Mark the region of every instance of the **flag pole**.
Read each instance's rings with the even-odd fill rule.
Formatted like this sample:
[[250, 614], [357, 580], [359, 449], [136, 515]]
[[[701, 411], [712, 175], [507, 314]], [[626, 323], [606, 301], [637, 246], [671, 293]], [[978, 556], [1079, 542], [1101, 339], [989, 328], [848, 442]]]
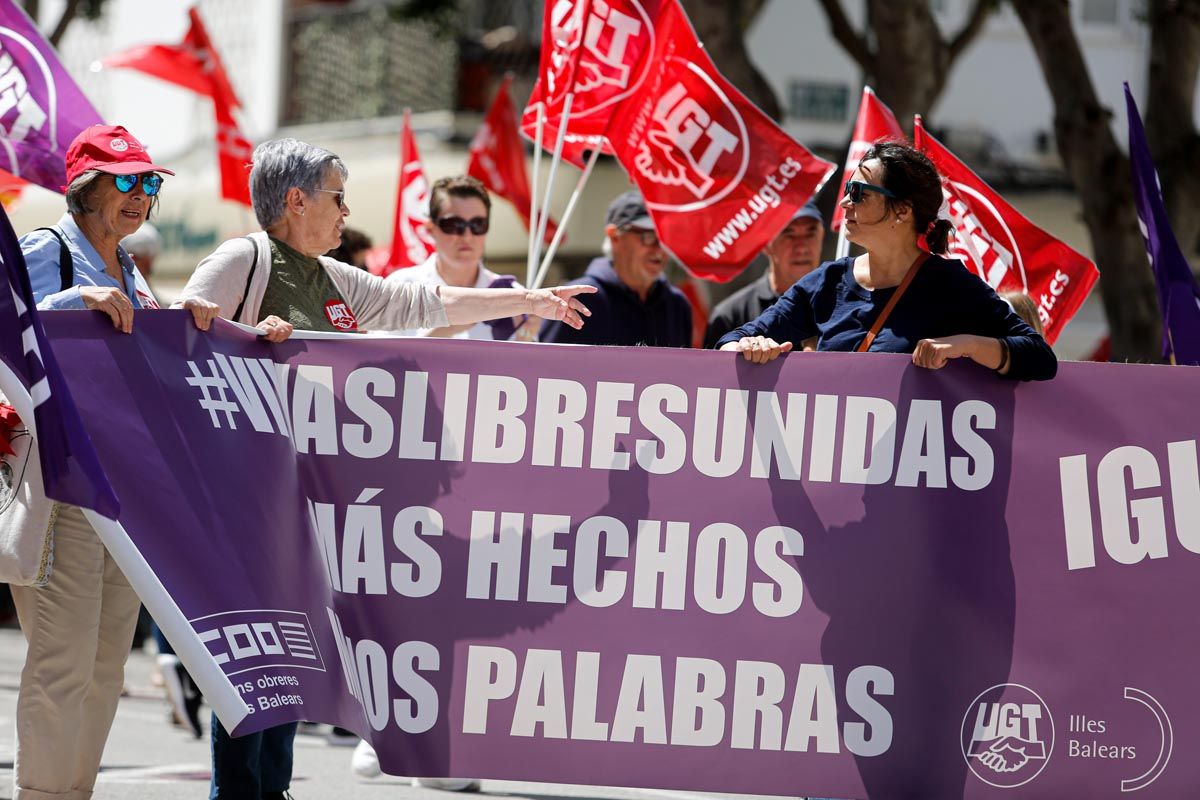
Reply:
[[[541, 250], [549, 220], [551, 195], [558, 166], [561, 160], [565, 142], [565, 138], [570, 122], [570, 114], [575, 95], [575, 77], [587, 26], [594, 0], [585, 0], [579, 8], [579, 43], [571, 57], [566, 74], [565, 86], [567, 90], [559, 119], [559, 123], [553, 155], [548, 172], [545, 191], [541, 207], [542, 211], [538, 222], [536, 239], [532, 242], [529, 265], [530, 271], [540, 262]], [[537, 144], [541, 144], [540, 137]]]
[[543, 101], [537, 105], [535, 132], [535, 139], [530, 200], [530, 214], [526, 278], [526, 286], [532, 286], [536, 264], [535, 244], [539, 220], [538, 192], [540, 169], [543, 149], [541, 145], [545, 124], [545, 105]]
[[549, 217], [551, 194], [557, 169], [562, 157], [567, 129], [567, 123], [574, 97], [574, 91], [567, 93], [564, 102], [562, 116], [562, 120], [557, 133], [555, 147], [548, 172], [546, 186], [542, 204], [540, 217], [538, 221], [536, 238], [531, 249], [531, 265], [538, 265], [541, 254], [541, 248], [548, 225]]
[[584, 187], [590, 176], [601, 152], [602, 147], [598, 146], [592, 150], [559, 222], [555, 235], [547, 251], [534, 280], [528, 287], [532, 289], [540, 288], [566, 231], [566, 227]]

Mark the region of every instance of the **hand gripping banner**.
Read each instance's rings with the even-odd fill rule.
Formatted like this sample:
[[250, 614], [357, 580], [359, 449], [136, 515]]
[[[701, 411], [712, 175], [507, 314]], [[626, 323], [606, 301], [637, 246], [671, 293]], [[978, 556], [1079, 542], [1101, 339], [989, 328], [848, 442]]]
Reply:
[[389, 772], [818, 797], [925, 798], [1188, 798], [1200, 782], [1200, 695], [1195, 690], [1194, 635], [1200, 549], [1200, 481], [1197, 466], [1199, 372], [1188, 368], [1063, 363], [1056, 381], [1017, 385], [967, 362], [925, 372], [898, 355], [799, 353], [757, 368], [727, 353], [307, 335], [273, 347], [223, 322], [199, 335], [184, 312], [139, 313], [132, 336], [115, 333], [99, 314], [46, 313], [47, 330], [103, 463], [123, 501], [119, 524], [99, 530], [158, 619], [154, 590], [165, 586], [179, 611], [165, 615], [204, 655], [182, 654], [189, 666], [221, 671], [203, 688], [226, 725], [240, 734], [299, 718], [341, 724], [370, 739]]

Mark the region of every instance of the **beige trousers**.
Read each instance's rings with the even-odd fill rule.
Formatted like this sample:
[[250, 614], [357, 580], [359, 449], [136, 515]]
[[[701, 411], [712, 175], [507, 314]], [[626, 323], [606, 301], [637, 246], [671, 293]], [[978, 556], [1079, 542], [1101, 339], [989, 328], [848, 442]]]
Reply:
[[78, 507], [62, 506], [56, 522], [54, 560], [50, 582], [43, 588], [11, 587], [20, 625], [28, 644], [17, 702], [13, 800], [84, 800], [90, 798], [122, 687], [125, 661], [129, 655], [140, 601]]

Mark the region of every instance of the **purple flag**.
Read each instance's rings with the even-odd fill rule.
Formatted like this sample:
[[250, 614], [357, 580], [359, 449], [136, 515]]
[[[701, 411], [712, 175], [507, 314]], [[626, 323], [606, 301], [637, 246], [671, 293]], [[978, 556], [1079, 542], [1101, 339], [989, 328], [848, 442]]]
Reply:
[[1134, 191], [1140, 226], [1157, 284], [1160, 308], [1163, 316], [1163, 355], [1182, 365], [1200, 366], [1200, 288], [1172, 231], [1162, 197], [1160, 184], [1147, 142], [1138, 109], [1126, 82], [1125, 87], [1128, 114], [1130, 159]]
[[61, 194], [65, 186], [65, 155], [71, 141], [86, 127], [103, 122], [102, 118], [61, 64], [54, 50], [14, 0], [0, 0], [0, 169]]
[[31, 420], [39, 447], [46, 494], [56, 500], [91, 509], [115, 520], [120, 509], [118, 500], [102, 468], [47, 341], [36, 307], [20, 246], [6, 214], [0, 209], [0, 258], [3, 262], [0, 289], [0, 392], [28, 425]]

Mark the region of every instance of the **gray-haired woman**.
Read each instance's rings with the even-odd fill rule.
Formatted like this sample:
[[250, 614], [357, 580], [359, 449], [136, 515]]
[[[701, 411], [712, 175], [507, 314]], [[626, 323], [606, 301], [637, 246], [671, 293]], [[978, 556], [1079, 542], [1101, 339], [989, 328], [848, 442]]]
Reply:
[[200, 297], [217, 305], [219, 316], [262, 328], [270, 341], [284, 341], [294, 329], [323, 331], [396, 330], [411, 328], [435, 328], [529, 314], [581, 328], [588, 311], [574, 296], [594, 290], [580, 285], [539, 290], [511, 289], [481, 289], [389, 282], [322, 255], [339, 245], [349, 208], [345, 201], [348, 170], [333, 152], [290, 138], [265, 142], [254, 149], [251, 179], [252, 202], [262, 232], [227, 241], [200, 263], [175, 305]]
[[[261, 328], [269, 341], [282, 342], [294, 329], [337, 332], [434, 328], [530, 314], [580, 327], [590, 312], [574, 296], [596, 290], [590, 286], [576, 286], [539, 290], [511, 289], [480, 289], [391, 282], [321, 255], [339, 246], [349, 209], [345, 201], [346, 166], [333, 152], [288, 138], [265, 142], [255, 149], [250, 180], [253, 206], [262, 232], [227, 241], [200, 263], [175, 304], [180, 306], [196, 298], [212, 302], [212, 314]], [[213, 764], [210, 798], [282, 798], [290, 786], [295, 723], [234, 739], [229, 736], [214, 715], [212, 726]]]

